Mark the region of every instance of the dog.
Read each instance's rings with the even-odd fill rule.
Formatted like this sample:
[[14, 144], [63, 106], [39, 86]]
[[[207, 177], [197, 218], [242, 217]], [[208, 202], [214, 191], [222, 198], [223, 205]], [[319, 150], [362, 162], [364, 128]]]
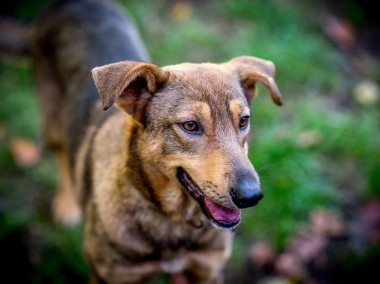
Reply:
[[223, 269], [230, 255], [234, 229], [241, 220], [241, 209], [256, 205], [263, 197], [258, 175], [247, 156], [250, 125], [250, 104], [255, 96], [257, 83], [263, 83], [275, 104], [282, 105], [282, 98], [274, 79], [275, 69], [272, 62], [251, 56], [240, 56], [223, 63], [184, 63], [162, 67], [153, 64], [136, 29], [131, 21], [114, 2], [98, 0], [62, 0], [53, 4], [32, 24], [13, 23], [9, 20], [0, 21], [2, 49], [29, 56], [32, 62], [43, 121], [43, 135], [46, 144], [57, 157], [60, 185], [53, 203], [54, 217], [60, 223], [74, 223], [82, 218], [84, 238], [83, 244], [84, 254], [91, 271], [90, 283], [140, 283], [159, 273], [171, 273], [173, 283], [223, 283]]

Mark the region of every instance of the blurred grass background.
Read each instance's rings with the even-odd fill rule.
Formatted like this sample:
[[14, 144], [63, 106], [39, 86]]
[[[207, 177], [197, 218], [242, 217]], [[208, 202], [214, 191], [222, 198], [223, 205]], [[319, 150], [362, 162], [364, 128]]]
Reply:
[[[251, 245], [256, 242], [266, 241], [279, 253], [285, 251], [290, 239], [310, 221], [312, 213], [321, 208], [343, 219], [352, 208], [367, 200], [378, 200], [380, 195], [379, 68], [376, 57], [367, 46], [356, 46], [360, 33], [371, 22], [362, 6], [353, 0], [333, 7], [322, 1], [268, 0], [171, 1], [167, 0], [120, 0], [119, 4], [126, 6], [140, 31], [154, 62], [159, 65], [167, 65], [185, 61], [194, 62], [222, 62], [239, 55], [253, 55], [274, 61], [277, 70], [276, 79], [285, 101], [283, 108], [276, 107], [262, 87], [252, 106], [252, 132], [249, 155], [260, 175], [265, 197], [258, 207], [244, 210], [242, 223], [236, 232], [233, 254], [227, 268], [227, 283], [244, 283], [239, 277], [245, 273]], [[2, 255], [0, 267], [23, 283], [83, 283], [87, 281], [87, 268], [82, 257], [80, 228], [62, 228], [52, 222], [50, 204], [57, 181], [54, 162], [48, 153], [40, 152], [40, 118], [33, 87], [33, 77], [27, 60], [0, 55], [0, 245]], [[0, 5], [2, 12], [31, 21], [48, 0], [25, 1]], [[352, 26], [343, 26], [343, 38], [336, 34], [329, 20], [336, 7], [345, 8], [339, 12]], [[23, 141], [21, 151], [30, 155], [32, 162], [18, 160], [17, 147]], [[352, 260], [348, 267], [365, 262], [366, 255], [361, 254]], [[285, 277], [283, 281], [300, 281]], [[166, 277], [155, 281], [166, 283]], [[374, 242], [374, 247], [379, 248], [379, 242]]]

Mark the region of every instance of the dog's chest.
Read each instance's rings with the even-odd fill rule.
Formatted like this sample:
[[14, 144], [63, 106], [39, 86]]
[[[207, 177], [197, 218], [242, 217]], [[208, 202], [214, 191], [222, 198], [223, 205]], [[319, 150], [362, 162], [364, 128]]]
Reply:
[[[205, 227], [197, 228], [190, 224], [173, 224], [170, 226], [162, 226], [159, 231], [154, 234], [151, 234], [152, 239], [148, 240], [151, 248], [151, 254], [145, 256], [152, 260], [155, 259], [161, 263], [162, 270], [168, 273], [177, 273], [182, 271], [191, 263], [194, 256], [214, 246], [216, 242], [223, 250], [226, 245], [225, 240], [221, 231], [216, 230], [208, 224]], [[148, 238], [145, 234], [143, 238]]]
[[196, 227], [192, 222], [184, 221], [178, 221], [176, 222], [162, 218], [154, 218], [155, 225], [148, 223], [140, 223], [138, 235], [154, 246], [157, 251], [161, 252], [162, 256], [169, 255], [173, 252], [177, 252], [180, 250], [195, 250], [198, 245], [207, 241], [217, 232], [209, 223], [203, 223], [203, 226]]
[[180, 221], [174, 222], [163, 217], [161, 219], [154, 215], [148, 222], [147, 217], [147, 212], [145, 212], [144, 221], [140, 220], [135, 220], [133, 227], [127, 229], [128, 232], [124, 244], [128, 246], [131, 244], [131, 239], [140, 244], [129, 248], [133, 250], [138, 247], [142, 247], [145, 249], [140, 252], [141, 257], [160, 260], [170, 260], [188, 252], [199, 250], [202, 247], [207, 247], [211, 245], [216, 238], [218, 238], [221, 231], [217, 230], [208, 223], [206, 221], [202, 226], [196, 227], [192, 223], [185, 221]]

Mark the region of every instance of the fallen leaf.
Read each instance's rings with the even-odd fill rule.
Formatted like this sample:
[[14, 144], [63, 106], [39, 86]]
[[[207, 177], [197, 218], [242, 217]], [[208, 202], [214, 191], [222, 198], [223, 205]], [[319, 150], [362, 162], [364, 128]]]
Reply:
[[15, 138], [10, 141], [10, 150], [13, 157], [17, 164], [21, 166], [30, 166], [36, 163], [37, 163], [40, 158], [40, 152], [36, 144], [33, 142], [29, 140], [22, 138]]
[[317, 208], [311, 211], [310, 218], [310, 222], [312, 227], [314, 231], [320, 234], [324, 234], [330, 236], [339, 236], [343, 235], [345, 229], [345, 225], [342, 219], [338, 214], [328, 210], [324, 208]]
[[361, 205], [360, 206], [358, 212], [360, 222], [362, 226], [363, 231], [366, 232], [368, 241], [372, 244], [380, 243], [380, 201], [375, 199], [371, 199]]
[[176, 22], [181, 22], [186, 20], [190, 18], [193, 12], [193, 8], [191, 4], [185, 1], [180, 1], [175, 3], [174, 3], [171, 8], [169, 14], [171, 19]]
[[249, 258], [251, 262], [252, 263], [256, 266], [261, 267], [270, 263], [273, 263], [276, 257], [276, 253], [274, 247], [270, 244], [267, 242], [263, 241], [259, 241], [259, 242], [254, 243], [250, 249], [249, 254]]
[[334, 15], [328, 15], [324, 20], [322, 26], [325, 32], [330, 38], [333, 41], [338, 45], [344, 48], [350, 47], [354, 45], [356, 38], [356, 34], [355, 29], [351, 23], [344, 19], [338, 17]]
[[281, 254], [277, 259], [275, 265], [276, 270], [280, 275], [292, 278], [293, 279], [302, 279], [306, 276], [306, 271], [303, 265], [300, 261], [300, 259], [293, 255], [289, 254]]

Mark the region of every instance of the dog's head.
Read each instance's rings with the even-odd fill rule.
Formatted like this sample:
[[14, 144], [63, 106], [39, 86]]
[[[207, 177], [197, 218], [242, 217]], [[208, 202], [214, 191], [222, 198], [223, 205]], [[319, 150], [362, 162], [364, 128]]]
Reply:
[[[256, 83], [260, 82], [268, 88], [273, 101], [278, 105], [282, 105], [282, 99], [274, 80], [274, 66], [271, 62], [254, 57], [242, 56], [221, 64], [195, 64], [185, 63], [161, 68], [156, 65], [138, 62], [121, 62], [99, 67], [93, 69], [93, 76], [105, 109], [115, 104], [134, 118], [143, 130], [138, 138], [144, 141], [138, 148], [147, 170], [158, 179], [149, 181], [158, 186], [154, 195], [162, 195], [177, 202], [180, 195], [185, 192], [177, 189], [179, 183], [197, 201], [203, 212], [214, 225], [223, 228], [234, 228], [240, 221], [240, 209], [256, 205], [263, 196], [257, 173], [247, 157], [248, 145], [247, 141], [250, 128], [250, 104], [256, 93]], [[182, 204], [175, 204], [178, 208]]]

